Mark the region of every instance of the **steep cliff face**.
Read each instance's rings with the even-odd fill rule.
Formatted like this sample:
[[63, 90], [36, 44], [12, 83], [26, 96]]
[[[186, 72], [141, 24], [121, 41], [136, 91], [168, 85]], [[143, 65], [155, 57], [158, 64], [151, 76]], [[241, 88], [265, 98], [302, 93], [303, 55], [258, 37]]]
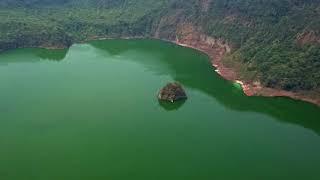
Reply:
[[[182, 46], [193, 48], [203, 52], [207, 54], [211, 61], [213, 67], [215, 67], [217, 73], [227, 80], [232, 81], [241, 85], [245, 94], [248, 96], [255, 96], [278, 97], [289, 97], [294, 99], [301, 100], [320, 105], [320, 92], [311, 90], [309, 91], [288, 91], [280, 89], [267, 87], [262, 84], [258, 79], [253, 80], [244, 78], [242, 75], [241, 69], [238, 68], [244, 65], [240, 63], [234, 62], [231, 65], [225, 62], [224, 61], [225, 56], [232, 54], [232, 44], [230, 44], [223, 39], [211, 37], [204, 33], [201, 28], [197, 27], [190, 23], [184, 23], [180, 22], [176, 28], [174, 32], [169, 35], [166, 33], [163, 34], [158, 32], [156, 33], [155, 38], [157, 38], [171, 41]], [[177, 36], [173, 39], [173, 35]]]
[[143, 38], [156, 38], [171, 41], [183, 45], [199, 49], [209, 55], [220, 74], [226, 79], [241, 82], [247, 95], [265, 95], [280, 96], [284, 95], [296, 98], [306, 96], [310, 99], [320, 99], [320, 32], [320, 0], [307, 0], [303, 1], [291, 0], [280, 1], [276, 0], [151, 0], [109, 0], [105, 1], [95, 0], [90, 1], [84, 0], [63, 0], [46, 2], [46, 0], [2, 0], [0, 4], [0, 50], [23, 47], [51, 47], [61, 48], [70, 46], [73, 42], [83, 42], [91, 39], [106, 38], [138, 37]]
[[309, 44], [320, 44], [320, 30], [319, 32], [313, 31], [306, 31], [297, 35], [297, 43], [302, 46]]

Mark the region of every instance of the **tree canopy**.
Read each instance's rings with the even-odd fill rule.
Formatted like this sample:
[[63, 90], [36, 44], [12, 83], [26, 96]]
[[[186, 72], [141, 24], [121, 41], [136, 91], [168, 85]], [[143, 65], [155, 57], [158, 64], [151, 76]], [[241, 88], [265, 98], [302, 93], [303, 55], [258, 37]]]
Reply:
[[0, 50], [22, 47], [35, 46], [68, 46], [73, 42], [86, 40], [95, 37], [105, 37], [134, 36], [152, 37], [162, 17], [174, 14], [173, 18], [167, 18], [166, 31], [175, 34], [174, 29], [175, 22], [184, 21], [191, 23], [199, 27], [206, 33], [211, 36], [224, 39], [234, 46], [234, 51], [227, 57], [228, 61], [241, 63], [246, 70], [242, 74], [246, 79], [258, 80], [268, 87], [274, 87], [289, 90], [320, 90], [320, 0], [146, 0], [25, 0], [0, 0]]

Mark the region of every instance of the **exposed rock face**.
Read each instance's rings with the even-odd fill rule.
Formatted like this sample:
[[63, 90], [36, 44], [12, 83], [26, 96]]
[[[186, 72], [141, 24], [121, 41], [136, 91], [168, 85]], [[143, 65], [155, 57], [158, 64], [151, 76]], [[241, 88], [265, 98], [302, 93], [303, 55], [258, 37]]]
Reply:
[[180, 84], [175, 82], [176, 83], [170, 83], [165, 86], [165, 87], [160, 90], [158, 97], [159, 100], [167, 101], [172, 102], [172, 103], [176, 101], [181, 100], [187, 99], [187, 96], [184, 90]]
[[306, 31], [302, 33], [297, 36], [297, 42], [299, 45], [312, 44], [320, 44], [320, 32], [318, 31], [319, 32], [311, 31]]
[[203, 12], [207, 12], [209, 10], [210, 6], [210, 4], [212, 0], [198, 0], [200, 1], [201, 9]]

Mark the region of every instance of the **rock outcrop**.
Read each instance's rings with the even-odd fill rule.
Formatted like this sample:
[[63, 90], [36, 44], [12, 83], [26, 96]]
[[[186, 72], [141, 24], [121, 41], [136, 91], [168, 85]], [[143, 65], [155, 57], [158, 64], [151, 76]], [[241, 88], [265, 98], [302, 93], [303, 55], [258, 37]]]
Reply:
[[180, 84], [175, 82], [176, 83], [171, 83], [167, 84], [164, 88], [161, 89], [158, 95], [158, 99], [160, 100], [172, 102], [172, 103], [179, 100], [183, 100], [187, 99], [187, 96], [183, 88]]

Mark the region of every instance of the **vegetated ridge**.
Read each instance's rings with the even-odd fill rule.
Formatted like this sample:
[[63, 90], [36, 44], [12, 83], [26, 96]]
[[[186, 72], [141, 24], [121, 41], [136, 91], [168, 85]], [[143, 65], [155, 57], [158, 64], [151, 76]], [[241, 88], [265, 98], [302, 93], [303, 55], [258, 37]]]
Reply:
[[211, 58], [219, 73], [227, 79], [242, 83], [246, 95], [285, 96], [320, 104], [320, 0], [146, 0], [59, 0], [55, 1], [43, 0], [1, 0], [0, 5], [0, 51], [23, 47], [65, 48], [73, 43], [102, 38], [157, 38], [171, 41], [198, 49], [208, 54]]

